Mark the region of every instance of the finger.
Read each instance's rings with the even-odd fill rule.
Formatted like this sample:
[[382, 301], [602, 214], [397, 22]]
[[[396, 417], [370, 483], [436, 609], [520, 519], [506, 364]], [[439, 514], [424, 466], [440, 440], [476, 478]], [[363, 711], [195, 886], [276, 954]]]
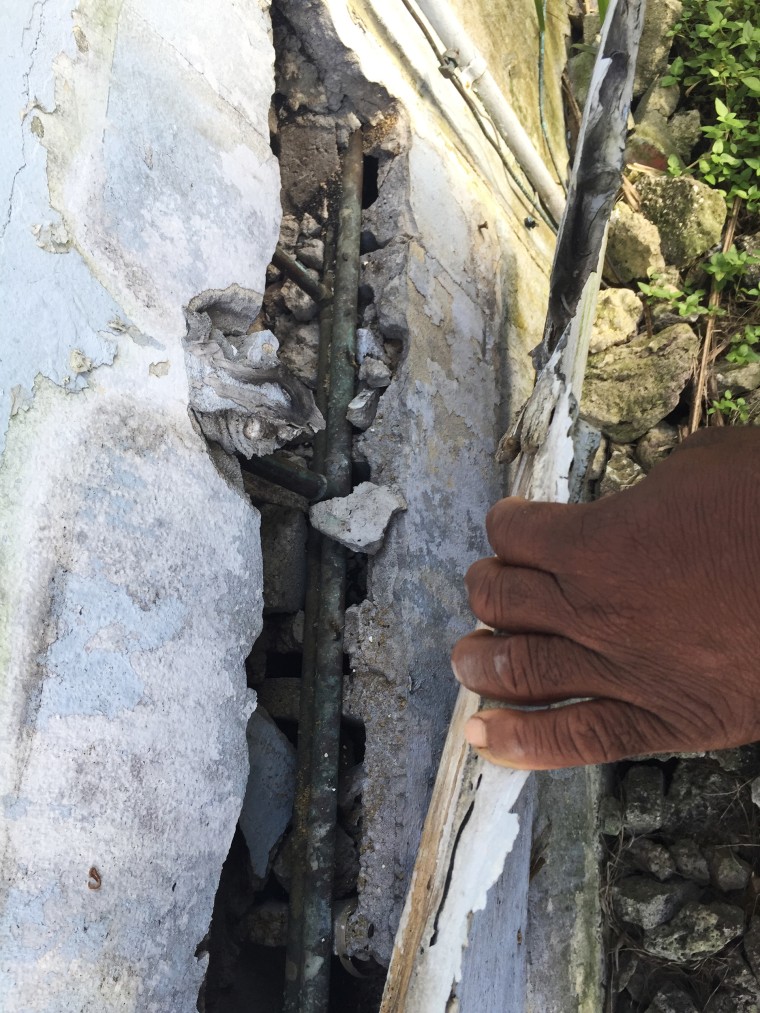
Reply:
[[552, 573], [512, 566], [506, 566], [494, 558], [479, 560], [469, 568], [465, 580], [470, 606], [475, 616], [487, 625], [496, 629], [514, 633], [525, 632], [558, 634], [567, 636], [578, 623], [578, 618], [563, 593], [560, 585]]
[[541, 705], [575, 697], [598, 696], [617, 696], [615, 682], [608, 666], [599, 656], [573, 641], [562, 637], [522, 634], [507, 636], [496, 635], [489, 631], [477, 631], [464, 637], [455, 644], [452, 655], [452, 665], [457, 679], [473, 692], [511, 703]]
[[567, 569], [568, 561], [576, 552], [582, 539], [582, 520], [587, 508], [584, 504], [563, 504], [527, 501], [516, 497], [499, 500], [491, 509], [486, 518], [486, 528], [489, 541], [497, 556], [505, 563], [547, 570]]
[[623, 702], [601, 699], [544, 710], [524, 712], [504, 708], [484, 710], [469, 720], [465, 728], [466, 738], [483, 757], [497, 764], [523, 770], [545, 770], [612, 762], [634, 756], [683, 748], [668, 725], [652, 713]]

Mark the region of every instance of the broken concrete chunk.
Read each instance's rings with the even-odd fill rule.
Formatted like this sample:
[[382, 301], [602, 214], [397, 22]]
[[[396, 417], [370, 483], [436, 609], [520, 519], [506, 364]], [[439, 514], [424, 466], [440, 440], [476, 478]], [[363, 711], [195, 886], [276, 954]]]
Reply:
[[611, 288], [600, 292], [597, 304], [596, 313], [589, 348], [590, 353], [596, 353], [625, 342], [636, 334], [639, 322], [643, 314], [641, 299], [631, 289], [619, 288]]
[[288, 253], [292, 254], [295, 248], [299, 234], [299, 224], [298, 220], [295, 216], [286, 214], [282, 216], [280, 231], [279, 243]]
[[664, 845], [647, 838], [641, 838], [633, 841], [629, 849], [629, 853], [638, 867], [644, 872], [655, 877], [659, 881], [663, 882], [671, 878], [676, 870], [676, 862], [668, 850]]
[[309, 214], [308, 213], [303, 216], [301, 223], [300, 230], [302, 235], [308, 238], [312, 238], [320, 235], [322, 227], [318, 221]]
[[729, 848], [715, 848], [709, 855], [708, 861], [712, 884], [719, 890], [725, 893], [744, 889], [749, 882], [752, 872], [752, 868], [747, 862], [740, 858]]
[[678, 443], [678, 431], [676, 427], [662, 421], [646, 433], [637, 441], [635, 453], [638, 461], [647, 473], [659, 462], [667, 457]]
[[610, 219], [609, 233], [606, 257], [618, 280], [624, 282], [648, 278], [651, 273], [665, 271], [665, 261], [661, 251], [660, 236], [657, 226], [643, 215], [634, 211], [623, 201], [615, 206]]
[[356, 334], [356, 358], [360, 365], [368, 355], [380, 360], [383, 360], [385, 354], [382, 340], [378, 337], [372, 329], [368, 328], [358, 328]]
[[687, 903], [670, 922], [646, 932], [642, 945], [645, 951], [661, 958], [679, 963], [690, 961], [715, 954], [742, 933], [744, 922], [744, 913], [741, 908], [717, 902], [705, 904], [692, 901]]
[[670, 848], [670, 852], [675, 862], [677, 870], [684, 878], [703, 886], [708, 884], [710, 880], [710, 874], [707, 860], [696, 842], [688, 837], [674, 843]]
[[660, 234], [662, 251], [668, 263], [681, 267], [685, 267], [700, 257], [720, 241], [727, 213], [726, 203], [722, 193], [691, 177], [647, 176], [636, 183], [641, 199], [641, 212], [657, 226]]
[[663, 74], [666, 68], [672, 42], [670, 33], [680, 16], [682, 9], [682, 0], [648, 0], [636, 67], [634, 83], [634, 95], [639, 95], [647, 90], [651, 84]]
[[359, 484], [349, 496], [331, 499], [316, 504], [310, 508], [311, 523], [317, 530], [353, 551], [374, 554], [381, 548], [386, 530], [394, 514], [407, 508], [407, 504], [398, 493], [370, 482]]
[[246, 841], [254, 874], [263, 880], [268, 873], [271, 853], [284, 833], [291, 819], [295, 790], [296, 753], [294, 748], [262, 708], [257, 708], [248, 722], [247, 731], [250, 770], [247, 788], [239, 821], [240, 827]]
[[697, 889], [694, 885], [686, 882], [662, 883], [644, 876], [629, 876], [619, 881], [612, 889], [613, 904], [618, 917], [625, 921], [644, 929], [653, 929], [670, 920]]
[[373, 423], [380, 397], [380, 390], [376, 389], [365, 388], [356, 395], [349, 404], [346, 417], [349, 422], [358, 429], [365, 430]]
[[741, 365], [730, 363], [724, 359], [716, 363], [717, 369], [716, 380], [720, 393], [725, 389], [729, 389], [735, 394], [746, 393], [760, 388], [760, 362], [751, 362]]
[[387, 387], [391, 383], [392, 375], [390, 369], [386, 364], [373, 357], [368, 355], [364, 359], [360, 367], [358, 376], [360, 381], [366, 383], [368, 387], [375, 389]]
[[318, 271], [322, 270], [324, 262], [324, 242], [318, 238], [309, 238], [300, 247], [297, 252], [297, 258], [307, 267]]
[[[306, 322], [312, 320], [317, 314], [319, 307], [293, 280], [287, 280], [282, 287], [282, 296], [285, 306], [299, 322]], [[318, 273], [307, 268], [309, 274], [318, 280]]]
[[281, 142], [280, 165], [283, 203], [289, 205], [296, 211], [311, 205], [323, 190], [325, 182], [340, 172], [340, 160], [337, 145], [335, 123], [323, 118], [309, 124], [301, 122], [283, 125], [280, 130]]

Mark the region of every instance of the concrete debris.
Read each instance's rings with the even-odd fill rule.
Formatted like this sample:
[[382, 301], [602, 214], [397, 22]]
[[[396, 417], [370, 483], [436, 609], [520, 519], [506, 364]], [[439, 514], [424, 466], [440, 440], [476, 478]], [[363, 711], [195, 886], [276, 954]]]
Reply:
[[618, 917], [627, 922], [647, 930], [653, 929], [670, 920], [690, 898], [694, 898], [697, 887], [686, 882], [662, 883], [644, 876], [630, 876], [621, 880], [612, 887], [613, 904]]
[[634, 82], [634, 95], [639, 95], [646, 91], [654, 81], [658, 80], [665, 72], [672, 43], [670, 32], [680, 16], [682, 9], [682, 0], [648, 0], [639, 51]]
[[281, 147], [280, 164], [283, 206], [288, 210], [297, 212], [310, 208], [326, 190], [327, 182], [340, 173], [340, 162], [337, 145], [335, 123], [331, 120], [312, 117], [310, 121], [285, 124], [280, 127], [280, 143]]
[[674, 771], [667, 795], [667, 819], [668, 831], [678, 836], [695, 836], [698, 840], [704, 835], [706, 827], [721, 826], [722, 840], [738, 839], [746, 830], [746, 808], [750, 804], [748, 788], [740, 785], [735, 776], [698, 759], [682, 760]]
[[355, 427], [360, 430], [366, 430], [374, 421], [381, 393], [379, 389], [365, 388], [358, 393], [349, 404], [346, 416], [347, 420]]
[[691, 999], [686, 993], [674, 986], [665, 986], [659, 990], [646, 1010], [646, 1013], [699, 1013]]
[[727, 213], [726, 202], [721, 192], [689, 176], [674, 177], [664, 176], [646, 176], [636, 183], [641, 199], [641, 212], [659, 228], [662, 252], [668, 263], [680, 268], [688, 265], [699, 258], [720, 241]]
[[386, 530], [394, 514], [407, 508], [405, 500], [396, 492], [369, 482], [363, 482], [349, 496], [336, 498], [320, 502], [310, 508], [311, 523], [317, 530], [353, 551], [374, 555], [382, 546]]
[[710, 874], [707, 860], [696, 842], [688, 837], [675, 842], [670, 847], [670, 852], [675, 862], [677, 871], [685, 878], [703, 886], [710, 882]]
[[734, 394], [744, 394], [760, 388], [760, 362], [751, 362], [741, 365], [730, 363], [725, 360], [721, 360], [716, 363], [716, 380], [720, 393], [729, 388]]
[[678, 443], [679, 437], [677, 428], [665, 422], [660, 422], [641, 437], [636, 443], [635, 456], [641, 466], [647, 474], [658, 462], [663, 460], [668, 456]]
[[622, 830], [623, 824], [623, 813], [622, 806], [619, 800], [613, 796], [606, 795], [602, 797], [599, 804], [598, 817], [600, 832], [605, 835], [612, 836], [618, 836]]
[[318, 271], [322, 270], [324, 263], [324, 242], [318, 238], [310, 238], [303, 242], [297, 250], [297, 258], [307, 267]]
[[375, 333], [372, 329], [366, 327], [357, 329], [356, 336], [356, 356], [357, 362], [361, 365], [367, 356], [371, 356], [382, 361], [385, 355], [383, 342]]
[[716, 954], [742, 933], [744, 922], [744, 913], [741, 908], [718, 902], [705, 904], [690, 900], [672, 920], [645, 933], [642, 948], [652, 955], [679, 963], [695, 960]]
[[360, 381], [364, 383], [370, 388], [374, 389], [387, 387], [390, 384], [392, 377], [391, 371], [387, 365], [372, 356], [368, 355], [363, 360], [360, 367], [358, 377]]
[[278, 326], [282, 336], [279, 354], [280, 361], [303, 383], [312, 390], [316, 388], [317, 380], [319, 337], [320, 330], [318, 321], [300, 323], [284, 318]]
[[651, 832], [658, 829], [662, 826], [665, 810], [663, 770], [659, 767], [642, 765], [629, 768], [623, 782], [623, 792], [625, 800], [624, 826], [627, 831], [634, 834]]
[[635, 336], [643, 313], [643, 307], [640, 299], [631, 289], [621, 288], [611, 288], [600, 292], [589, 349], [590, 353], [598, 353], [625, 342]]
[[314, 218], [310, 214], [306, 213], [303, 217], [301, 221], [300, 231], [302, 235], [308, 238], [312, 238], [321, 234], [322, 228], [321, 224]]
[[295, 791], [296, 754], [294, 748], [263, 709], [258, 707], [249, 720], [247, 730], [250, 772], [239, 824], [247, 844], [253, 873], [263, 881], [268, 874], [272, 853], [291, 820]]
[[[319, 308], [316, 302], [293, 281], [289, 279], [283, 284], [281, 292], [282, 298], [286, 307], [299, 322], [306, 322], [312, 320], [318, 312]], [[308, 272], [315, 280], [319, 280], [319, 273], [309, 268]]]
[[650, 337], [646, 333], [623, 344], [589, 356], [581, 410], [583, 417], [619, 443], [631, 443], [664, 418], [677, 405], [682, 392], [691, 375], [698, 348], [698, 337], [687, 323], [680, 323], [666, 328]]
[[630, 455], [629, 448], [613, 445], [612, 450], [599, 486], [598, 494], [599, 498], [631, 488], [645, 477], [645, 473], [637, 462]]
[[661, 250], [660, 235], [657, 226], [640, 213], [632, 210], [626, 203], [621, 201], [615, 206], [610, 219], [608, 242], [606, 253], [606, 261], [612, 268], [617, 279], [622, 282], [648, 278], [652, 273], [664, 271], [666, 264]]
[[270, 504], [260, 506], [262, 547], [264, 563], [264, 611], [294, 613], [302, 609], [304, 603], [306, 576], [305, 550], [307, 533], [305, 516], [300, 511]]
[[288, 253], [292, 255], [295, 249], [298, 240], [300, 229], [299, 220], [293, 215], [287, 214], [282, 216], [280, 230], [279, 243]]

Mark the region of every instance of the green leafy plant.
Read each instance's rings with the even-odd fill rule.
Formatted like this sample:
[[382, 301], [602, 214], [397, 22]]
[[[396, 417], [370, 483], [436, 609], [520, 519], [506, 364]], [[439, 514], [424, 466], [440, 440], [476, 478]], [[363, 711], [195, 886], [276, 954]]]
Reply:
[[727, 251], [714, 253], [703, 266], [704, 270], [713, 277], [717, 289], [721, 291], [729, 285], [736, 286], [743, 294], [754, 295], [758, 293], [756, 288], [745, 289], [739, 284], [749, 266], [760, 264], [760, 257], [746, 251], [737, 249], [733, 244]]
[[[751, 211], [760, 207], [760, 76], [757, 69], [760, 52], [760, 27], [756, 0], [684, 0], [681, 17], [673, 32], [678, 53], [662, 83], [666, 85], [682, 84], [701, 112], [704, 124], [702, 132], [709, 145], [693, 166], [704, 181], [720, 190], [729, 202], [738, 197], [745, 201]], [[677, 159], [669, 159], [669, 171], [680, 176], [685, 170]]]
[[654, 284], [639, 282], [638, 286], [649, 302], [664, 302], [672, 312], [683, 318], [689, 318], [709, 313], [709, 308], [702, 302], [705, 292], [702, 288], [691, 291], [682, 290], [670, 285], [657, 285], [657, 276], [653, 275]]
[[745, 398], [741, 397], [734, 398], [731, 391], [727, 389], [722, 398], [717, 399], [712, 401], [712, 407], [708, 409], [707, 415], [712, 415], [719, 412], [732, 421], [737, 421], [741, 423], [746, 423], [749, 419], [749, 409]]
[[755, 347], [760, 343], [760, 325], [746, 324], [742, 331], [734, 335], [731, 339], [731, 346], [725, 357], [728, 361], [737, 365], [744, 365], [754, 362], [760, 362], [760, 355], [755, 351]]

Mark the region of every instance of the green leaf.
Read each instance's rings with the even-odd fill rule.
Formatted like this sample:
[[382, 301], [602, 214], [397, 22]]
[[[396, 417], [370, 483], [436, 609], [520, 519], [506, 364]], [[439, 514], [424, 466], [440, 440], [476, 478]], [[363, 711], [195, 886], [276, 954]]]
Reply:
[[756, 94], [760, 94], [760, 78], [753, 76], [749, 76], [742, 78], [742, 83], [751, 91]]
[[607, 12], [609, 4], [609, 0], [599, 0], [599, 9], [600, 21], [603, 23], [606, 17]]
[[730, 111], [726, 105], [718, 98], [716, 97], [715, 101], [715, 105], [716, 111], [720, 117], [725, 117], [728, 115]]

